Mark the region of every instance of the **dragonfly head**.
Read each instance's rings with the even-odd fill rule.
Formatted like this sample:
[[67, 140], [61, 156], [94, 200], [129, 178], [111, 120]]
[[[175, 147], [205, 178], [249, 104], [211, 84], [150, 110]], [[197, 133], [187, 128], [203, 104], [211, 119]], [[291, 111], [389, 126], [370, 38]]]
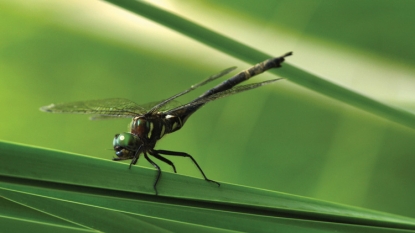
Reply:
[[130, 159], [134, 158], [135, 155], [141, 144], [142, 144], [140, 139], [136, 136], [130, 133], [123, 133], [119, 134], [116, 134], [113, 140], [113, 145], [117, 158], [114, 158], [114, 160], [123, 160]]

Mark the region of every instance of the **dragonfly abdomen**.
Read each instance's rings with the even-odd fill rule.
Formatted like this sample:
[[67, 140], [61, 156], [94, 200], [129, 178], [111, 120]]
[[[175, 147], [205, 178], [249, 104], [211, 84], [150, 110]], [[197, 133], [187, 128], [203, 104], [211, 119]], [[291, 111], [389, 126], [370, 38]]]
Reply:
[[172, 115], [169, 114], [164, 117], [164, 121], [166, 128], [166, 132], [164, 133], [171, 133], [176, 131], [182, 128], [182, 127], [184, 123], [180, 117], [173, 115]]
[[264, 72], [272, 68], [277, 68], [281, 67], [281, 63], [285, 61], [285, 57], [292, 55], [292, 52], [289, 52], [280, 57], [277, 57], [269, 59], [257, 64], [254, 66], [237, 74], [231, 78], [223, 82], [211, 89], [207, 91], [203, 94], [191, 102], [196, 102], [201, 99], [232, 88], [238, 84], [251, 78], [252, 77]]

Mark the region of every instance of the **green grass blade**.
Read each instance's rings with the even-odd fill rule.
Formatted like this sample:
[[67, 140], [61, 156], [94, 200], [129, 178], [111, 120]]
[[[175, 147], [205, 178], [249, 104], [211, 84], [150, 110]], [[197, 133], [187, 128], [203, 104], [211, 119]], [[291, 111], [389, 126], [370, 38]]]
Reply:
[[[97, 192], [83, 193], [67, 190], [6, 183], [1, 183], [0, 185], [7, 188], [0, 188], [1, 193], [17, 202], [27, 205], [60, 218], [64, 218], [68, 221], [86, 224], [105, 232], [114, 231], [114, 229], [123, 229], [123, 231], [133, 231], [137, 229], [154, 232], [165, 232], [169, 230], [176, 232], [195, 232], [240, 232], [275, 232], [275, 228], [282, 232], [331, 232], [335, 230], [339, 232], [405, 232], [405, 230], [359, 225], [354, 223], [350, 224], [295, 218], [288, 216], [275, 216], [260, 212], [254, 213], [252, 209], [247, 213], [233, 209], [221, 210], [214, 206], [207, 208], [178, 204], [166, 203], [162, 200], [154, 201], [138, 198], [131, 193], [128, 197], [122, 193], [118, 196], [99, 194]], [[98, 226], [90, 225], [94, 222], [105, 222]], [[101, 220], [105, 217], [113, 221]], [[121, 221], [125, 226], [118, 226]], [[129, 219], [133, 221], [129, 223], [125, 221]], [[128, 227], [132, 224], [137, 227]], [[25, 190], [25, 192], [15, 190]], [[122, 220], [118, 221], [119, 216]]]
[[97, 232], [92, 230], [86, 230], [82, 229], [70, 228], [54, 225], [45, 224], [31, 221], [26, 219], [21, 219], [11, 218], [3, 216], [0, 216], [0, 224], [2, 232], [26, 232], [57, 233], [55, 232], [64, 233], [80, 233]]
[[[215, 185], [200, 179], [164, 172], [159, 185], [159, 196], [155, 196], [152, 185], [157, 171], [136, 166], [131, 169], [125, 164], [80, 155], [4, 142], [0, 142], [0, 148], [3, 157], [0, 166], [0, 195], [8, 200], [31, 208], [42, 213], [95, 230], [106, 231], [133, 225], [138, 225], [161, 232], [170, 229], [191, 229], [194, 224], [208, 231], [215, 228], [237, 231], [260, 225], [267, 226], [266, 230], [284, 226], [295, 232], [300, 225], [308, 229], [317, 229], [316, 232], [326, 232], [330, 229], [342, 229], [346, 232], [355, 229], [410, 229], [415, 230], [415, 220], [409, 218], [286, 194], [223, 183], [220, 188]], [[96, 227], [93, 223], [99, 223], [101, 227]], [[217, 221], [220, 217], [224, 222]]]
[[137, 229], [133, 226], [140, 226], [140, 230], [144, 232], [171, 232], [170, 230], [164, 229], [159, 225], [149, 224], [139, 218], [139, 217], [116, 211], [113, 211], [101, 208], [96, 208], [88, 204], [86, 205], [82, 205], [73, 202], [57, 200], [53, 198], [46, 198], [36, 195], [28, 195], [25, 193], [2, 189], [1, 194], [7, 198], [21, 204], [28, 206], [41, 212], [55, 217], [63, 219], [69, 222], [73, 222], [83, 226], [88, 229], [101, 232], [118, 232], [121, 228], [123, 232], [137, 232]]
[[[282, 54], [274, 54], [272, 55], [263, 53], [249, 46], [211, 30], [179, 16], [150, 4], [142, 1], [124, 0], [106, 0], [106, 1], [147, 18], [164, 26], [172, 29], [209, 46], [230, 55], [249, 63], [254, 64], [274, 56], [278, 56]], [[291, 65], [285, 63], [283, 69], [272, 70], [271, 72], [284, 77], [297, 84], [348, 104], [408, 127], [415, 128], [415, 115], [406, 111], [380, 102], [341, 86], [335, 84], [322, 78]], [[289, 48], [281, 48], [281, 53], [288, 52]], [[293, 51], [295, 56], [297, 51]]]

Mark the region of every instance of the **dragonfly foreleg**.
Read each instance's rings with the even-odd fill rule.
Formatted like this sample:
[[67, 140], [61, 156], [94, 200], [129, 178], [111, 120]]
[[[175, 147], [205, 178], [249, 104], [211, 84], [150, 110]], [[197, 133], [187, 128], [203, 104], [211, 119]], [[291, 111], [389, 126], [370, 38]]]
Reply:
[[203, 176], [206, 181], [212, 182], [220, 186], [220, 183], [217, 182], [207, 178], [203, 171], [196, 161], [192, 156], [188, 154], [183, 152], [179, 152], [163, 150], [153, 150], [157, 153], [165, 155], [178, 156], [186, 157], [190, 158], [197, 167]]
[[140, 150], [137, 150], [135, 154], [134, 153], [134, 157], [133, 157], [131, 162], [129, 166], [129, 168], [130, 170], [132, 165], [136, 165], [137, 162], [139, 157]]

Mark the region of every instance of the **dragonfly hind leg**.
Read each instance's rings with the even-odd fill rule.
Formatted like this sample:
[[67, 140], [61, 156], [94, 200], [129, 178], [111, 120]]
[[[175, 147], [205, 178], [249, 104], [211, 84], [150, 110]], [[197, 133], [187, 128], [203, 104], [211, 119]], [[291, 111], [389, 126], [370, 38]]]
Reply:
[[216, 184], [219, 186], [220, 186], [220, 183], [217, 182], [207, 178], [203, 171], [194, 158], [190, 155], [184, 152], [179, 152], [163, 150], [152, 150], [155, 152], [159, 154], [175, 156], [187, 157], [190, 158], [197, 167], [203, 176], [205, 180]]

